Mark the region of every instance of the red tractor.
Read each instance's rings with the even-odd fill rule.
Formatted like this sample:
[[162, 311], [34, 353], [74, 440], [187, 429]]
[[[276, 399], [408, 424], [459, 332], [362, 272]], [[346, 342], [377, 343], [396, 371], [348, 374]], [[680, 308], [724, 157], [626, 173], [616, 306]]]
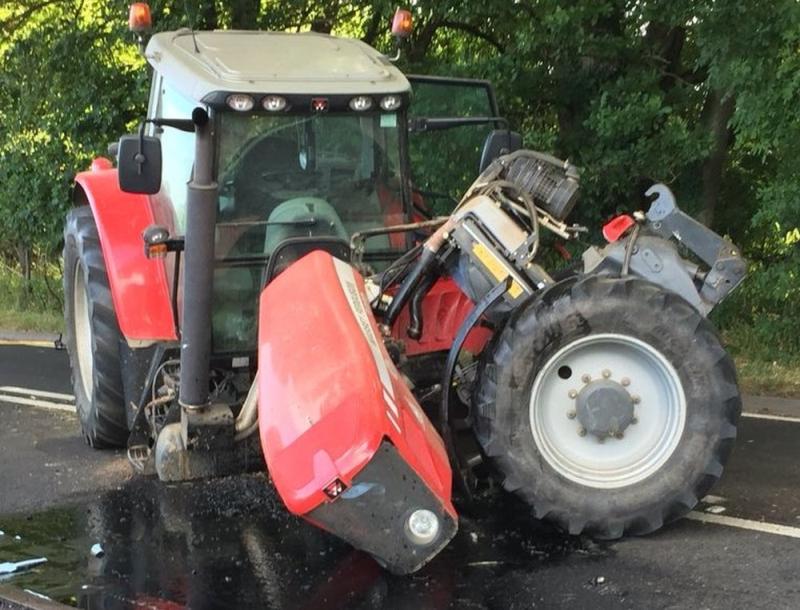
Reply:
[[[746, 266], [735, 247], [680, 211], [666, 186], [652, 186], [650, 211], [617, 218], [605, 227], [607, 246], [587, 249], [579, 269], [554, 276], [541, 266], [540, 244], [547, 233], [569, 241], [582, 229], [565, 222], [579, 195], [579, 173], [571, 164], [521, 147], [521, 138], [499, 117], [493, 91], [486, 81], [404, 76], [384, 55], [358, 41], [318, 34], [182, 30], [154, 34], [145, 50], [154, 74], [148, 113], [139, 133], [122, 137], [115, 152], [118, 167], [100, 158], [76, 178], [75, 207], [67, 215], [64, 252], [66, 337], [83, 435], [93, 448], [126, 446], [134, 468], [172, 482], [265, 467], [288, 509], [365, 550], [392, 572], [412, 573], [442, 549], [458, 530], [452, 490], [466, 503], [495, 480], [527, 501], [535, 517], [602, 538], [649, 533], [690, 510], [719, 478], [735, 436], [741, 404], [733, 364], [705, 315], [744, 278]], [[410, 177], [416, 139], [447, 135], [466, 125], [490, 129], [482, 150], [479, 175], [446, 217], [432, 217], [424, 203], [437, 195], [416, 190]], [[440, 153], [430, 167], [464, 162]]]

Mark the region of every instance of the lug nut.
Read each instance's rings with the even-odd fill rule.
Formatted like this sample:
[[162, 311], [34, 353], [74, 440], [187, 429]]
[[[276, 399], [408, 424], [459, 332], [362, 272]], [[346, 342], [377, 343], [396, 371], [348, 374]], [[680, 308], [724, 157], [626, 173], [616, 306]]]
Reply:
[[615, 438], [620, 439], [621, 439], [624, 437], [624, 433], [621, 431], [614, 434]]
[[591, 376], [588, 374], [583, 374], [581, 378], [582, 382], [585, 383], [589, 383], [591, 380]]
[[629, 386], [630, 384], [630, 379], [626, 377], [625, 377], [621, 379], [620, 383], [624, 386]]
[[580, 428], [578, 431], [578, 435], [582, 437], [585, 437], [587, 433], [587, 432], [584, 428]]
[[641, 401], [640, 397], [638, 395], [634, 395], [630, 398], [632, 398], [632, 402], [635, 404], [639, 404]]
[[631, 421], [631, 424], [636, 424], [638, 423], [638, 419], [637, 417], [633, 417]]
[[607, 379], [611, 377], [611, 371], [607, 369], [604, 369], [602, 372], [602, 376]]
[[577, 397], [578, 393], [577, 391], [573, 389], [574, 390], [570, 390], [568, 394], [569, 398], [574, 399]]
[[567, 413], [567, 417], [570, 419], [575, 419], [576, 417], [576, 412], [574, 411], [570, 411]]

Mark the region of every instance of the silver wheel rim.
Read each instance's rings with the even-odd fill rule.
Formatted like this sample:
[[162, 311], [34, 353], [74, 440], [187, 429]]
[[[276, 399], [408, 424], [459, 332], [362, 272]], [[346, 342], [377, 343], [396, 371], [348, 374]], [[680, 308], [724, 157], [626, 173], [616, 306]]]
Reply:
[[[594, 488], [621, 488], [640, 482], [658, 471], [674, 452], [682, 436], [686, 417], [686, 399], [677, 371], [663, 355], [649, 344], [630, 336], [608, 333], [592, 335], [577, 340], [562, 348], [548, 360], [534, 381], [529, 407], [531, 431], [538, 450], [549, 465], [561, 475], [574, 482]], [[575, 397], [587, 384], [586, 379], [615, 381], [628, 392], [634, 404], [634, 420], [619, 437], [600, 438], [588, 433], [575, 415]]]
[[82, 265], [78, 261], [75, 266], [74, 277], [73, 304], [75, 341], [77, 354], [76, 354], [82, 388], [86, 397], [91, 401], [91, 393], [93, 373], [92, 337], [91, 324], [85, 275]]

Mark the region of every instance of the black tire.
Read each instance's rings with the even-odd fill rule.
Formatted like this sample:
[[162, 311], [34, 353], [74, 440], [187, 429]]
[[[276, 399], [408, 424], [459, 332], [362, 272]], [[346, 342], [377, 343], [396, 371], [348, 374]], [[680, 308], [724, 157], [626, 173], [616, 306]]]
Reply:
[[[126, 419], [120, 360], [120, 343], [122, 339], [114, 308], [106, 269], [95, 221], [90, 206], [82, 206], [68, 211], [64, 233], [64, 272], [63, 276], [65, 328], [65, 344], [69, 354], [72, 382], [82, 433], [89, 446], [100, 449], [125, 446], [129, 434]], [[82, 379], [81, 360], [78, 355], [79, 330], [76, 315], [76, 282], [85, 286], [86, 327], [90, 330], [89, 345], [83, 361], [91, 363], [90, 381], [85, 385]]]
[[[484, 451], [504, 479], [504, 487], [531, 504], [535, 517], [551, 521], [573, 534], [586, 533], [602, 539], [614, 539], [626, 534], [646, 534], [689, 512], [718, 480], [733, 445], [741, 404], [733, 361], [722, 346], [714, 327], [682, 298], [642, 279], [591, 276], [563, 281], [516, 313], [484, 353], [474, 400], [475, 430]], [[628, 486], [609, 489], [580, 484], [556, 471], [542, 454], [534, 441], [528, 410], [535, 375], [558, 350], [580, 338], [599, 333], [630, 335], [655, 348], [675, 369], [686, 397], [685, 425], [674, 450], [654, 474]]]

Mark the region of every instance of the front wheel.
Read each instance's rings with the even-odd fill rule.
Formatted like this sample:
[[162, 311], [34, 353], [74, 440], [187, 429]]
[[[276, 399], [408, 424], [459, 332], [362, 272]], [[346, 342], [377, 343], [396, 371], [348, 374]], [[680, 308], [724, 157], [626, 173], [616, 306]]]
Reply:
[[734, 440], [741, 403], [734, 367], [711, 324], [679, 296], [639, 279], [591, 276], [562, 283], [515, 314], [484, 356], [475, 402], [477, 437], [504, 479], [504, 485], [531, 504], [537, 517], [552, 520], [575, 535], [584, 531], [600, 538], [618, 538], [625, 533], [644, 534], [688, 512], [719, 478]]
[[96, 448], [125, 447], [128, 435], [125, 406], [122, 391], [122, 378], [119, 348], [122, 338], [119, 330], [97, 229], [91, 208], [85, 206], [70, 210], [67, 215], [64, 236], [64, 290], [65, 342], [69, 355], [74, 393], [83, 436], [89, 445]]

